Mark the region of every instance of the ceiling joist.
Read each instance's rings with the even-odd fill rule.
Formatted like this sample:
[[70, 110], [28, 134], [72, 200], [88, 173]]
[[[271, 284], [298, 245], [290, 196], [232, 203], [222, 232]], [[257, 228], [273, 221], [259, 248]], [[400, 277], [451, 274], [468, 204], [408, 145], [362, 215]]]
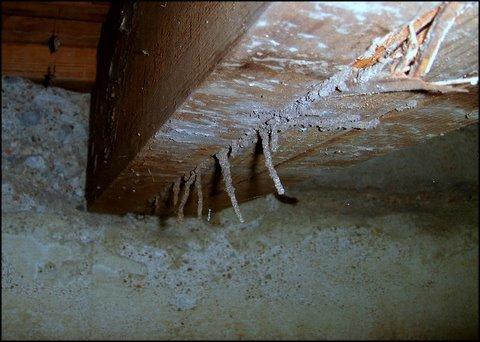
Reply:
[[320, 173], [325, 168], [344, 167], [418, 142], [432, 136], [478, 122], [478, 54], [478, 26], [477, 5], [472, 3], [447, 3], [437, 6], [431, 3], [381, 3], [365, 8], [353, 3], [158, 3], [140, 2], [133, 5], [126, 3], [116, 9], [117, 15], [103, 35], [102, 55], [92, 109], [87, 191], [89, 210], [112, 213], [175, 214], [179, 216], [203, 214], [233, 205], [241, 220], [237, 204], [271, 192], [283, 193], [283, 188]]

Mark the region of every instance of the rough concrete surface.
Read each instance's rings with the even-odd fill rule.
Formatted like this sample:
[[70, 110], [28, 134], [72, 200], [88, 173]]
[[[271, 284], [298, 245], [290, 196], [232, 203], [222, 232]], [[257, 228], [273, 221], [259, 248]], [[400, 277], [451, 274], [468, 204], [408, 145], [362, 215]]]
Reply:
[[339, 171], [318, 171], [318, 177], [285, 192], [298, 200], [296, 204], [284, 203], [272, 195], [240, 205], [246, 223], [238, 223], [232, 208], [214, 214], [210, 223], [187, 217], [181, 225], [172, 219], [127, 215], [123, 217], [85, 213], [83, 196], [87, 148], [89, 96], [54, 88], [47, 89], [18, 78], [2, 78], [2, 339], [355, 339], [478, 338], [478, 127], [471, 127], [429, 140], [425, 143]]

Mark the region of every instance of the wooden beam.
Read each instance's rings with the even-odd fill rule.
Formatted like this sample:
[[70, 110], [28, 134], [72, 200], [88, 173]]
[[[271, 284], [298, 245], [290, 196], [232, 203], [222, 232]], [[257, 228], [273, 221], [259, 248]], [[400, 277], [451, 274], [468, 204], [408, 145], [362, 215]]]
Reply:
[[[149, 56], [156, 55], [146, 41], [137, 45], [141, 53], [134, 55], [124, 40], [115, 53], [112, 48], [113, 72], [121, 70], [120, 81], [116, 83], [116, 75], [101, 86], [122, 99], [108, 102], [107, 91], [93, 105], [94, 110], [103, 107], [93, 122], [87, 181], [88, 210], [121, 214], [128, 212], [164, 215], [172, 214], [175, 209], [172, 204], [172, 183], [201, 166], [204, 206], [216, 211], [231, 204], [225, 191], [215, 154], [264, 125], [264, 121], [279, 113], [295, 113], [295, 104], [304, 103], [314, 114], [339, 125], [323, 132], [301, 127], [280, 134], [280, 148], [272, 157], [282, 182], [287, 186], [317, 174], [325, 167], [342, 167], [421, 141], [427, 137], [478, 122], [477, 87], [468, 88], [469, 93], [434, 94], [435, 86], [423, 80], [404, 78], [387, 93], [373, 94], [355, 93], [355, 80], [368, 89], [375, 89], [381, 84], [369, 79], [369, 69], [345, 84], [338, 83], [341, 69], [363, 59], [373, 52], [375, 57], [368, 66], [378, 66], [389, 50], [379, 51], [370, 43], [377, 37], [395, 37], [397, 52], [401, 53], [402, 44], [408, 37], [408, 24], [416, 14], [424, 19], [439, 12], [433, 3], [388, 3], [358, 11], [355, 3], [272, 3], [238, 42], [221, 60], [202, 82], [194, 83], [189, 89], [189, 96], [178, 98], [179, 89], [166, 93], [165, 83], [173, 80], [178, 84], [178, 76], [158, 66]], [[470, 49], [475, 42], [471, 37], [478, 37], [478, 20], [474, 9], [469, 9], [456, 19], [456, 23], [461, 29], [451, 31], [444, 42], [427, 80], [437, 81], [474, 75], [478, 67], [478, 55], [468, 54], [463, 58], [450, 59], [451, 55], [462, 49]], [[237, 156], [230, 158], [232, 178], [239, 203], [275, 190], [267, 171], [259, 142], [241, 149]], [[195, 196], [191, 195], [185, 206], [186, 215], [196, 213]], [[322, 81], [335, 82], [326, 96], [320, 96]], [[120, 67], [115, 57], [130, 53], [136, 61], [126, 61]], [[348, 125], [350, 121], [372, 126], [364, 130]], [[165, 101], [178, 100], [166, 110], [158, 105]], [[142, 98], [124, 100], [127, 93], [142, 94]], [[138, 11], [137, 20], [131, 33], [140, 29], [142, 22]], [[149, 112], [155, 103], [157, 107], [155, 121]], [[143, 68], [143, 74], [131, 74]], [[424, 86], [412, 89], [411, 84]], [[157, 77], [165, 81], [160, 86]], [[179, 47], [183, 41], [177, 37]]]
[[[337, 97], [331, 101], [342, 101], [345, 108], [361, 105], [362, 116], [378, 116], [381, 123], [373, 130], [343, 130], [320, 132], [312, 127], [305, 132], [291, 131], [280, 137], [279, 148], [274, 155], [275, 167], [283, 183], [287, 187], [320, 174], [325, 170], [347, 167], [396, 150], [410, 147], [431, 137], [440, 136], [452, 130], [469, 125], [478, 124], [478, 87], [470, 87], [470, 93], [458, 93], [445, 96], [406, 93], [380, 94], [353, 99]], [[251, 146], [241, 156], [232, 160], [231, 168], [238, 200], [240, 203], [274, 192], [273, 183], [265, 166], [263, 153], [258, 146]], [[217, 163], [213, 159], [203, 168], [203, 205], [207, 214], [209, 207], [215, 212], [231, 206], [230, 201], [219, 176]], [[173, 214], [171, 202], [171, 191], [167, 191], [158, 197], [156, 208], [151, 207], [152, 214], [162, 215]], [[185, 208], [185, 215], [195, 216], [197, 205], [195, 196], [191, 196]], [[413, 100], [417, 102], [417, 107], [398, 111], [402, 105]], [[367, 108], [372, 104], [379, 109], [372, 113]], [[329, 108], [334, 108], [330, 102]], [[475, 113], [472, 117], [468, 113]]]
[[[96, 75], [96, 52], [101, 30], [102, 23], [105, 19], [110, 6], [109, 2], [71, 2], [67, 1], [51, 2], [21, 2], [3, 1], [2, 6], [2, 75], [25, 77], [35, 82], [43, 83], [49, 80], [49, 84], [73, 90], [90, 92], [94, 83]], [[60, 45], [56, 53], [51, 53], [48, 43], [54, 34]]]
[[2, 15], [8, 15], [45, 18], [87, 21], [100, 23], [104, 22], [106, 16], [108, 12], [110, 5], [109, 1], [97, 1], [93, 2], [83, 1], [2, 1]]
[[27, 78], [37, 82], [42, 82], [47, 74], [50, 66], [52, 73], [55, 66], [55, 77], [53, 85], [67, 87], [65, 88], [81, 91], [89, 91], [95, 80], [96, 70], [96, 48], [61, 47], [54, 55], [50, 53], [48, 46], [36, 44], [28, 44], [2, 43], [2, 75], [19, 76]]
[[48, 18], [2, 15], [2, 43], [33, 44], [43, 45], [47, 47], [50, 38], [54, 33], [58, 38], [62, 47], [84, 47], [96, 49], [99, 41], [101, 29], [101, 23], [96, 22], [64, 20], [59, 20]]
[[114, 4], [112, 8], [112, 20], [106, 23], [100, 46], [97, 82], [92, 101], [91, 141], [89, 147], [89, 161], [87, 173], [87, 197], [90, 208], [94, 209], [97, 199], [116, 179], [123, 172], [128, 172], [129, 164], [139, 162], [146, 143], [187, 97], [205, 78], [239, 39], [266, 6], [263, 2], [175, 2], [169, 3], [149, 2]]

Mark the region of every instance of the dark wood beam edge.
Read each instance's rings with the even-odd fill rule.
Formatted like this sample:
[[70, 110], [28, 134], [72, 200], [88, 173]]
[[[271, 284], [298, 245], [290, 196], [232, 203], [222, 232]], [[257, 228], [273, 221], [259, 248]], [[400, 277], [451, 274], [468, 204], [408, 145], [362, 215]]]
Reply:
[[114, 2], [102, 30], [97, 58], [97, 78], [92, 95], [86, 193], [88, 210], [103, 211], [95, 206], [96, 200], [137, 157], [148, 140], [175, 111], [195, 88], [199, 85], [269, 4], [262, 2], [174, 2], [170, 3], [150, 2]]

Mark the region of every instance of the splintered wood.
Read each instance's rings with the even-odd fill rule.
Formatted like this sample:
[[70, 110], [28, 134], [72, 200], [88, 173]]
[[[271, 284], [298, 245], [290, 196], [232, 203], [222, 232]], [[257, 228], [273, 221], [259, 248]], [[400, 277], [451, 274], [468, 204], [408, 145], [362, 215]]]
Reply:
[[[465, 5], [459, 2], [445, 3], [417, 19], [396, 33], [387, 35], [381, 39], [375, 40], [372, 45], [365, 54], [357, 59], [352, 66], [358, 68], [365, 68], [370, 67], [386, 56], [400, 56], [401, 60], [393, 68], [395, 75], [404, 75], [408, 74], [409, 77], [419, 78], [424, 76], [430, 71], [441, 44], [449, 30], [453, 25], [457, 17], [461, 12]], [[431, 84], [427, 86], [423, 83], [416, 85], [421, 86], [420, 90], [447, 92], [456, 90], [446, 88], [440, 89]], [[400, 52], [394, 53], [408, 37], [408, 44], [403, 53]], [[459, 84], [446, 82], [445, 84]]]
[[[426, 82], [419, 78], [424, 76], [430, 71], [441, 44], [457, 17], [461, 12], [465, 4], [454, 2], [452, 3], [445, 3], [425, 15], [410, 23], [396, 34], [389, 34], [382, 38], [375, 41], [365, 54], [357, 59], [353, 66], [365, 71], [373, 68], [377, 65], [382, 69], [385, 62], [398, 58], [401, 60], [393, 62], [391, 75], [380, 76], [380, 69], [373, 76], [368, 78], [375, 82], [359, 82], [351, 87], [346, 93], [365, 94], [384, 92], [405, 91], [424, 90], [424, 91], [445, 93], [454, 92], [468, 92], [460, 87], [453, 87], [449, 85], [468, 83], [456, 80], [449, 80], [437, 82]], [[408, 38], [408, 42], [402, 49], [401, 43]], [[405, 29], [408, 29], [408, 36], [404, 38]], [[422, 30], [418, 38], [416, 32]]]
[[417, 39], [417, 35], [415, 31], [412, 23], [410, 23], [408, 27], [409, 29], [409, 36], [408, 41], [409, 41], [406, 52], [405, 52], [394, 73], [403, 74], [407, 73], [410, 69], [411, 64], [414, 60], [418, 52], [419, 47], [419, 43]]
[[451, 2], [443, 5], [442, 6], [439, 12], [434, 19], [432, 24], [427, 34], [426, 40], [423, 46], [421, 47], [420, 56], [414, 68], [413, 77], [421, 77], [426, 75], [430, 71], [441, 44], [447, 33], [453, 25], [457, 16], [459, 15], [465, 4], [458, 2]]
[[[407, 25], [395, 33], [389, 34], [382, 39], [375, 41], [365, 54], [357, 58], [357, 59], [352, 66], [359, 68], [366, 68], [376, 63], [384, 54], [395, 50], [406, 40], [409, 35], [409, 29]], [[440, 8], [436, 7], [414, 21], [413, 26], [415, 32], [418, 32], [429, 24], [437, 14]]]

